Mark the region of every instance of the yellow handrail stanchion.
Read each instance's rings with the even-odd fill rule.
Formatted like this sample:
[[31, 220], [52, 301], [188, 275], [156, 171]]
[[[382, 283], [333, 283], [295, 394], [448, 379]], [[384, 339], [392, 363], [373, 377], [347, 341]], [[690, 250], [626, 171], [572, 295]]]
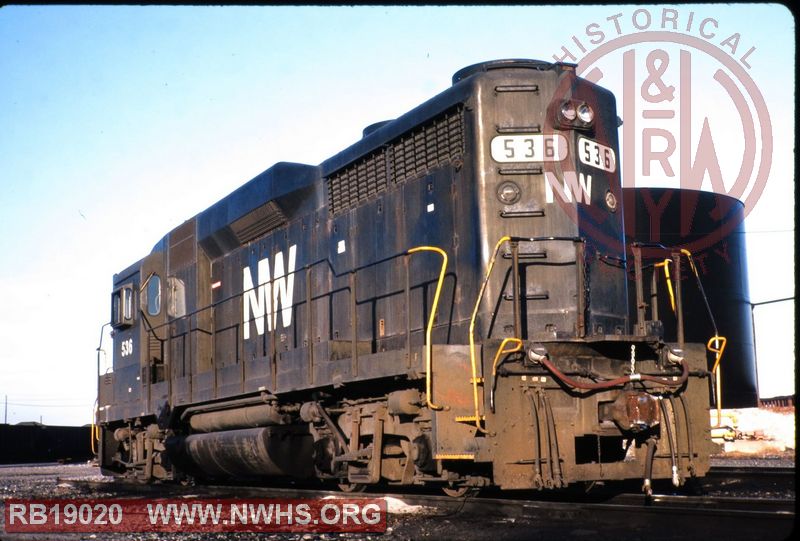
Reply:
[[478, 384], [477, 369], [475, 357], [474, 330], [475, 322], [485, 289], [495, 263], [497, 254], [502, 244], [510, 240], [510, 236], [503, 236], [497, 243], [488, 265], [486, 275], [481, 286], [470, 321], [469, 332], [470, 359], [471, 363], [473, 392], [474, 406], [474, 419], [476, 428], [486, 434], [486, 430], [480, 426], [480, 413], [478, 395]]
[[721, 425], [722, 413], [722, 388], [720, 363], [727, 343], [727, 339], [719, 334], [708, 300], [703, 287], [697, 267], [694, 262], [691, 252], [686, 249], [679, 250], [688, 260], [704, 302], [714, 329], [714, 335], [708, 341], [706, 346], [708, 350], [716, 355], [715, 361], [711, 372], [715, 379], [715, 392], [716, 398], [717, 420], [716, 426], [711, 428], [719, 428]]
[[[708, 342], [706, 347], [711, 352], [716, 354], [716, 358], [712, 370], [712, 374], [715, 378], [716, 398], [717, 420], [715, 428], [721, 426], [722, 393], [721, 374], [720, 363], [727, 341], [725, 337], [714, 335]], [[713, 341], [714, 346], [711, 345]]]
[[[492, 380], [490, 396], [491, 408], [494, 413], [494, 393], [497, 371], [497, 367], [502, 356], [520, 351], [523, 347], [523, 341], [518, 338], [504, 338], [495, 356], [492, 367]], [[506, 350], [505, 347], [510, 342], [515, 343], [514, 347]]]
[[[522, 340], [518, 338], [504, 338], [496, 354], [493, 362], [492, 375], [493, 380], [496, 377], [498, 362], [502, 354], [508, 354], [517, 352], [521, 350], [523, 346]], [[514, 342], [516, 345], [511, 349], [506, 350], [504, 349], [507, 343]]]
[[97, 456], [97, 450], [95, 442], [99, 442], [99, 428], [96, 423], [98, 404], [97, 399], [94, 404], [91, 426], [90, 438], [91, 442], [91, 449], [93, 454]]
[[673, 288], [669, 271], [669, 266], [673, 261], [670, 259], [664, 259], [664, 261], [660, 263], [655, 264], [654, 267], [663, 267], [664, 269], [665, 279], [667, 286], [673, 312], [675, 312], [676, 308], [675, 303], [675, 298]]
[[448, 261], [448, 257], [445, 251], [437, 247], [429, 246], [420, 246], [408, 250], [408, 254], [424, 251], [432, 251], [442, 255], [442, 264], [439, 276], [428, 323], [426, 329], [426, 400], [428, 407], [434, 410], [441, 410], [446, 408], [435, 404], [432, 399], [432, 350], [431, 335], [436, 316], [440, 294], [445, 276]]
[[695, 275], [695, 276], [699, 278], [699, 274], [695, 265], [692, 255], [690, 251], [682, 248], [680, 252], [686, 256], [688, 261], [689, 261], [690, 267]]

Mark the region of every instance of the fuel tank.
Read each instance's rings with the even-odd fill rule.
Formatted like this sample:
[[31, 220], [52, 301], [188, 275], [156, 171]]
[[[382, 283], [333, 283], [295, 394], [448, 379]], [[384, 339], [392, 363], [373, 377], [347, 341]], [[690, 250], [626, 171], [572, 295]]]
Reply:
[[169, 438], [167, 442], [167, 449], [171, 459], [177, 465], [197, 475], [208, 477], [259, 477], [274, 476], [304, 478], [310, 477], [314, 474], [312, 453], [313, 438], [306, 428], [301, 426], [271, 426], [267, 427], [232, 430]]

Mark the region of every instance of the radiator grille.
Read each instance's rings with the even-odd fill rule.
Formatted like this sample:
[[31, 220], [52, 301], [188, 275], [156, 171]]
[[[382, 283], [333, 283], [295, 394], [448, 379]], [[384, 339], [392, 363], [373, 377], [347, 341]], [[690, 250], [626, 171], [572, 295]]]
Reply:
[[464, 130], [463, 107], [459, 106], [449, 110], [430, 121], [414, 128], [391, 142], [382, 148], [349, 164], [328, 177], [328, 198], [331, 213], [336, 213], [354, 206], [387, 189], [390, 184], [395, 184], [424, 175], [431, 170], [460, 159], [464, 152]]
[[287, 221], [286, 217], [279, 207], [274, 201], [270, 201], [254, 210], [232, 223], [230, 227], [240, 244], [244, 244], [264, 235], [273, 230], [284, 225]]

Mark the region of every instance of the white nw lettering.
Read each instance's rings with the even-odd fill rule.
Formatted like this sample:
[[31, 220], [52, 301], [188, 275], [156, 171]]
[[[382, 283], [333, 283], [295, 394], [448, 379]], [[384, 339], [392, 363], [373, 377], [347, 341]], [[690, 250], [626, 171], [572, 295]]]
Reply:
[[574, 192], [576, 202], [588, 204], [591, 204], [592, 175], [577, 174], [573, 171], [565, 171], [563, 189], [561, 183], [553, 172], [546, 171], [545, 176], [546, 180], [545, 184], [546, 198], [546, 203], [551, 203], [554, 201], [553, 192], [555, 191], [564, 202], [572, 202]]
[[295, 266], [296, 262], [296, 245], [291, 245], [289, 249], [288, 258], [288, 266], [285, 268], [283, 252], [278, 252], [275, 256], [274, 269], [274, 278], [270, 279], [269, 257], [258, 261], [258, 286], [255, 286], [249, 265], [243, 268], [243, 315], [244, 339], [249, 339], [251, 315], [258, 335], [263, 335], [265, 319], [267, 330], [271, 331], [277, 327], [277, 316], [280, 307], [283, 326], [288, 328], [291, 324]]

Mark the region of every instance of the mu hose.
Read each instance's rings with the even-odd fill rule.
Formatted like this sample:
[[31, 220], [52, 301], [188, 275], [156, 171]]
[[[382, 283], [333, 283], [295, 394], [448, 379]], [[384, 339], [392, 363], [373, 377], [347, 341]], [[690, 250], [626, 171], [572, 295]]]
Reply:
[[610, 380], [594, 383], [577, 381], [571, 378], [562, 372], [551, 361], [546, 355], [539, 359], [539, 360], [554, 376], [567, 385], [574, 388], [589, 390], [605, 389], [620, 386], [633, 381], [648, 381], [667, 386], [674, 387], [680, 387], [686, 382], [689, 376], [689, 370], [688, 365], [684, 359], [680, 361], [682, 369], [682, 373], [676, 380], [643, 374], [633, 374], [624, 376]]

